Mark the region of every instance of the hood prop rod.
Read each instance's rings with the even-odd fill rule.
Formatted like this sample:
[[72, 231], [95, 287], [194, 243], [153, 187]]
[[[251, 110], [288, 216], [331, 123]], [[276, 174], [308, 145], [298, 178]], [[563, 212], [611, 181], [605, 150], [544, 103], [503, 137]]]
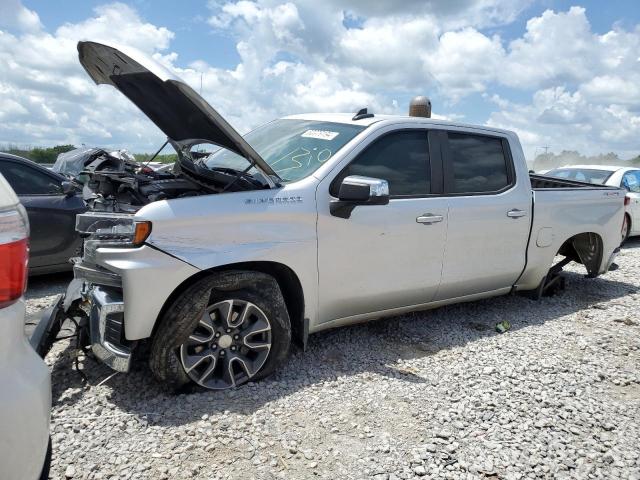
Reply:
[[145, 163], [144, 167], [147, 167], [149, 163], [155, 159], [160, 152], [166, 147], [169, 142], [169, 141], [168, 137], [167, 139], [156, 153]]

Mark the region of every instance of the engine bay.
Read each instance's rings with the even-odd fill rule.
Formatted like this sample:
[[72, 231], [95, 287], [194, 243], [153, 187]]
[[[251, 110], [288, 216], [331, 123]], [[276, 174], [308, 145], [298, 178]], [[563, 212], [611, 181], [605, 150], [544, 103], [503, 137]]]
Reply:
[[193, 152], [179, 154], [179, 160], [169, 169], [154, 169], [145, 164], [103, 151], [89, 159], [80, 173], [75, 177], [75, 181], [82, 185], [83, 199], [90, 211], [118, 213], [135, 213], [145, 205], [155, 201], [246, 190], [255, 190], [269, 187], [259, 174], [250, 175], [245, 171], [240, 171], [224, 168], [208, 169], [201, 160], [208, 154]]

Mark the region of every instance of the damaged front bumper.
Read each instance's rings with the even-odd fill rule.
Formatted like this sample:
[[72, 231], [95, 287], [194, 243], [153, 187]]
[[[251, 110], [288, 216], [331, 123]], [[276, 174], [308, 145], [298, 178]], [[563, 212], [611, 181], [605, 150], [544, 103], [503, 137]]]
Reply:
[[82, 258], [74, 259], [74, 277], [63, 298], [59, 299], [51, 310], [47, 311], [31, 340], [43, 357], [50, 348], [63, 322], [68, 319], [78, 326], [78, 346], [82, 348], [89, 346], [97, 358], [116, 371], [129, 372], [134, 349], [138, 341], [149, 338], [164, 304], [177, 287], [200, 270], [150, 244], [135, 245], [132, 238], [136, 223], [150, 223], [146, 221], [139, 222], [131, 215], [90, 212], [76, 216], [76, 229], [85, 237]]
[[124, 303], [122, 297], [122, 292], [118, 290], [95, 286], [90, 291], [90, 304], [89, 321], [91, 348], [96, 357], [112, 369], [119, 372], [129, 372], [132, 354], [132, 344], [124, 339]]
[[120, 275], [102, 268], [92, 266], [77, 262], [74, 266], [74, 279], [68, 287], [63, 306], [66, 310], [71, 310], [71, 303], [77, 303], [88, 318], [89, 338], [91, 349], [97, 358], [115, 371], [129, 372], [134, 342], [130, 342], [125, 339], [124, 324], [124, 304], [122, 286], [122, 281]]
[[65, 296], [57, 301], [55, 307], [47, 311], [38, 329], [42, 332], [32, 338], [32, 344], [40, 345], [37, 349], [42, 356], [46, 355], [62, 322], [72, 317], [81, 328], [80, 343], [81, 347], [90, 347], [96, 357], [115, 371], [128, 372], [137, 343], [150, 337], [161, 310], [166, 301], [180, 284], [200, 271], [196, 268], [158, 249], [147, 245], [131, 248], [105, 246], [85, 243], [84, 257], [76, 261], [74, 268], [74, 278], [68, 287]]
[[[126, 341], [124, 333], [124, 303], [118, 275], [77, 264], [74, 268], [74, 279], [70, 284], [65, 295], [59, 295], [53, 306], [45, 310], [38, 325], [30, 337], [30, 343], [39, 355], [44, 357], [50, 349], [66, 318], [78, 318], [77, 324], [78, 328], [88, 327], [89, 344], [94, 355], [101, 361], [114, 370], [120, 372], [129, 372], [134, 342]], [[97, 280], [101, 281], [101, 285], [92, 284]]]

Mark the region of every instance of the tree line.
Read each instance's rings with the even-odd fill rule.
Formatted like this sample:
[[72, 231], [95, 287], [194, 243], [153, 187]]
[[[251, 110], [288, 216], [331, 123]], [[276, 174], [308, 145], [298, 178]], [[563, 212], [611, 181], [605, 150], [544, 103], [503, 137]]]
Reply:
[[[38, 163], [49, 164], [54, 164], [59, 154], [76, 149], [78, 147], [68, 144], [66, 145], [58, 145], [51, 147], [21, 147], [13, 145], [8, 145], [0, 146], [0, 151], [8, 153], [32, 160]], [[161, 154], [155, 157], [154, 161], [166, 163], [171, 163], [177, 161], [177, 154]], [[146, 162], [152, 157], [153, 153], [134, 153], [135, 159], [141, 162]]]

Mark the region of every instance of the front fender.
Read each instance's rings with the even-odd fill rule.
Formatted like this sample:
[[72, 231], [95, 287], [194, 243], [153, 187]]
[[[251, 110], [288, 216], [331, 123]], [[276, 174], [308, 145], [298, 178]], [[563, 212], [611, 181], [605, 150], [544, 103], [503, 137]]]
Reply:
[[233, 264], [251, 262], [271, 262], [284, 265], [293, 271], [300, 281], [304, 295], [305, 315], [313, 326], [317, 318], [317, 294], [318, 282], [315, 187], [316, 179], [308, 179], [293, 186], [289, 185], [279, 189], [229, 193], [172, 200], [152, 203], [139, 211], [135, 218], [152, 222], [152, 231], [147, 243], [199, 271], [213, 269]]
[[125, 337], [129, 340], [136, 340], [150, 337], [158, 316], [166, 300], [176, 288], [186, 280], [201, 270], [183, 261], [147, 245], [141, 247], [128, 249], [118, 248], [97, 248], [96, 253], [96, 263], [121, 276], [125, 309]]

